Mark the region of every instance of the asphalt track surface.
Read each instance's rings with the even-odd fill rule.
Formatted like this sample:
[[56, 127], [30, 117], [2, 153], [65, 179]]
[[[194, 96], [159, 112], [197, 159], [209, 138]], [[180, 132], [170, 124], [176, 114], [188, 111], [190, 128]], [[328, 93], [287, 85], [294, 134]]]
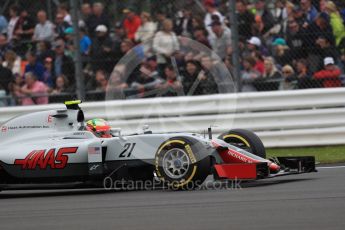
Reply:
[[259, 181], [247, 184], [241, 184], [242, 189], [209, 189], [196, 191], [136, 191], [106, 192], [102, 190], [67, 190], [59, 191], [55, 190], [35, 191], [4, 191], [0, 193], [0, 229], [93, 229], [143, 229], [147, 230], [158, 229], [263, 229], [345, 229], [345, 166], [335, 168], [320, 168], [318, 173], [291, 176]]

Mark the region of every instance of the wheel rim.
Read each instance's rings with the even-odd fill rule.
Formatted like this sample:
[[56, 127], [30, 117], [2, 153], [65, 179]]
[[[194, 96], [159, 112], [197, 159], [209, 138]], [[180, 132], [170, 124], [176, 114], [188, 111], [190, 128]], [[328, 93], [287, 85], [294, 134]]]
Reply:
[[168, 150], [163, 159], [163, 169], [166, 174], [171, 178], [176, 179], [185, 176], [188, 171], [190, 165], [190, 161], [188, 156], [186, 152], [181, 149], [177, 148], [173, 148], [175, 149]]

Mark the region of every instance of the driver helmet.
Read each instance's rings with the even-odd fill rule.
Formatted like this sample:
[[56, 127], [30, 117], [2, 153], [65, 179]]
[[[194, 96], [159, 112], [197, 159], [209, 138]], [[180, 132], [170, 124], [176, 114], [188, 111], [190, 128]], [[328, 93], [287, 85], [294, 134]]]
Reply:
[[96, 118], [88, 121], [87, 121], [86, 125], [86, 129], [91, 132], [96, 136], [102, 138], [108, 138], [112, 137], [110, 130], [111, 128], [107, 121], [103, 120], [105, 119]]

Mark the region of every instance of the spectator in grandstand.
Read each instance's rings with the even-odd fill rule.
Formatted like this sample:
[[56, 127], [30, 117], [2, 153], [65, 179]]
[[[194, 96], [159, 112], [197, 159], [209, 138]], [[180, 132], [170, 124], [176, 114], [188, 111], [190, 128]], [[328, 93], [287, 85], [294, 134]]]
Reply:
[[124, 90], [128, 89], [128, 84], [126, 83], [126, 79], [124, 79], [124, 76], [121, 70], [114, 70], [111, 74], [109, 79], [107, 89], [106, 88], [107, 95], [113, 98], [117, 98], [119, 93], [121, 94]]
[[317, 72], [313, 74], [314, 79], [321, 81], [321, 83], [324, 88], [336, 87], [340, 87], [343, 85], [342, 84], [339, 77], [340, 77], [341, 73], [340, 69], [336, 66], [333, 58], [331, 57], [326, 57], [324, 60], [324, 69]]
[[108, 80], [106, 72], [103, 70], [97, 70], [95, 74], [95, 78], [96, 84], [95, 90], [100, 91], [101, 91], [105, 92], [108, 84]]
[[73, 90], [70, 86], [70, 84], [66, 76], [62, 74], [63, 75], [58, 76], [55, 81], [55, 86], [51, 93], [52, 95], [56, 95], [64, 93], [69, 93], [73, 92]]
[[155, 14], [155, 18], [157, 22], [157, 29], [158, 31], [163, 30], [163, 23], [167, 18], [168, 20], [168, 18], [165, 12], [161, 11], [163, 10], [158, 10]]
[[254, 20], [254, 16], [247, 8], [247, 6], [244, 0], [238, 0], [236, 4], [237, 13], [238, 21], [238, 31], [239, 35], [241, 38], [246, 40], [251, 38], [253, 36], [252, 31], [252, 29], [251, 29], [255, 21]]
[[53, 67], [53, 61], [52, 57], [46, 57], [44, 60], [44, 68], [43, 79], [43, 83], [44, 83], [50, 88], [48, 89], [53, 89], [55, 84], [55, 79]]
[[16, 96], [25, 83], [23, 78], [22, 75], [16, 74], [14, 76], [14, 80], [10, 83], [9, 88], [9, 95], [11, 95], [12, 96], [11, 101], [9, 104], [12, 105], [17, 105], [21, 104], [18, 98], [16, 98]]
[[273, 54], [276, 64], [277, 64], [281, 67], [286, 65], [292, 62], [290, 49], [289, 48], [286, 43], [285, 39], [281, 38], [276, 38], [273, 42], [272, 44], [274, 48], [274, 56]]
[[260, 73], [261, 74], [263, 74], [265, 70], [264, 59], [264, 58], [260, 51], [256, 51], [251, 54], [251, 56], [254, 58], [255, 62], [254, 69]]
[[297, 85], [297, 77], [293, 68], [289, 65], [285, 65], [284, 67], [283, 65], [282, 72], [283, 80], [279, 88], [282, 90], [291, 90], [296, 89]]
[[251, 28], [252, 32], [252, 35], [257, 37], [259, 36], [264, 38], [267, 35], [264, 35], [264, 30], [265, 26], [261, 16], [259, 15], [255, 15], [255, 21]]
[[292, 2], [288, 1], [286, 1], [284, 5], [283, 14], [283, 18], [282, 20], [278, 20], [276, 19], [277, 22], [280, 23], [281, 27], [280, 33], [284, 35], [288, 34], [287, 33], [288, 21], [293, 19], [293, 11], [295, 6]]
[[32, 51], [28, 51], [26, 55], [26, 60], [27, 58], [28, 63], [25, 67], [24, 73], [28, 73], [29, 72], [33, 74], [38, 81], [43, 81], [44, 66], [43, 65], [37, 58], [36, 52], [31, 50]]
[[331, 1], [327, 1], [325, 9], [328, 14], [329, 14], [330, 18], [330, 22], [333, 32], [333, 34], [335, 38], [335, 42], [336, 46], [339, 46], [342, 41], [345, 41], [345, 24], [335, 4]]
[[319, 3], [319, 11], [322, 12], [326, 12], [326, 5], [328, 0], [320, 0]]
[[141, 18], [135, 13], [133, 8], [132, 7], [128, 7], [123, 10], [124, 15], [125, 13], [125, 18], [123, 24], [123, 26], [126, 32], [128, 40], [129, 39], [134, 40], [136, 32], [141, 25]]
[[159, 76], [157, 71], [150, 66], [149, 61], [142, 63], [140, 69], [140, 73], [136, 79], [132, 82], [130, 86], [135, 89], [144, 96], [145, 91], [149, 93], [149, 91], [157, 89], [163, 81], [162, 80]]
[[288, 19], [288, 10], [291, 10], [291, 8], [288, 9], [286, 3], [288, 1], [282, 0], [279, 0], [275, 1], [275, 7], [276, 8], [272, 9], [272, 15], [275, 21], [281, 23]]
[[182, 82], [183, 88], [185, 95], [191, 96], [192, 95], [201, 95], [217, 93], [217, 86], [215, 82], [209, 72], [205, 72], [204, 70], [201, 70], [199, 62], [195, 61], [188, 61], [186, 64], [186, 70], [183, 76], [183, 80]]
[[[246, 49], [243, 53], [243, 56], [248, 56], [253, 54], [254, 52], [259, 51], [262, 53], [266, 53], [263, 48], [262, 46], [262, 42], [261, 41], [258, 37], [254, 36], [247, 40]], [[263, 51], [265, 52], [262, 52]]]
[[329, 41], [326, 37], [320, 36], [317, 41], [317, 45], [315, 48], [317, 52], [316, 56], [317, 55], [319, 63], [319, 69], [322, 69], [323, 67], [323, 63], [322, 63], [325, 57], [333, 57], [333, 58], [337, 64], [338, 63], [339, 57], [339, 52], [336, 48], [335, 46], [331, 45], [331, 41]]
[[182, 84], [183, 86], [184, 94], [189, 96], [192, 95], [202, 95], [203, 91], [203, 89], [200, 84], [199, 85], [200, 81], [198, 78], [199, 74], [201, 70], [200, 63], [196, 61], [192, 60], [190, 60], [186, 62], [185, 72], [184, 70]]
[[320, 61], [320, 43], [322, 39], [327, 39], [325, 40], [329, 41], [331, 46], [334, 46], [335, 42], [331, 26], [330, 27], [329, 22], [327, 14], [323, 13], [322, 13], [318, 15], [317, 16], [314, 22], [315, 23], [310, 24], [305, 34], [305, 46], [306, 50], [308, 53], [308, 60], [310, 65], [309, 68], [310, 71], [313, 72], [317, 71], [319, 69]]
[[3, 62], [1, 58], [0, 59], [0, 90], [4, 90], [7, 94], [10, 92], [10, 84], [13, 80], [14, 79], [13, 74], [11, 70], [12, 69], [6, 68], [8, 67], [3, 66]]
[[[66, 49], [65, 54], [68, 56], [74, 57], [75, 55], [76, 48], [74, 42], [74, 30], [72, 27], [68, 27], [64, 32], [64, 37]], [[79, 36], [80, 40], [79, 43], [80, 49], [80, 53], [83, 55], [87, 55], [89, 54], [92, 42], [89, 36], [86, 35], [86, 30], [84, 27], [80, 27], [82, 28], [79, 28]]]
[[193, 29], [198, 28], [204, 28], [206, 30], [204, 26], [203, 17], [202, 17], [199, 15], [193, 15], [192, 19], [192, 23]]
[[163, 23], [163, 28], [162, 30], [157, 32], [153, 40], [153, 49], [156, 53], [159, 71], [159, 72], [162, 77], [163, 73], [163, 70], [166, 64], [170, 63], [170, 59], [172, 55], [180, 49], [179, 43], [176, 34], [172, 31], [173, 27], [173, 23], [170, 19], [166, 19]]
[[75, 86], [74, 67], [74, 63], [71, 57], [65, 55], [65, 41], [61, 38], [59, 38], [55, 40], [54, 47], [54, 52], [55, 54], [53, 67], [54, 65], [54, 76], [56, 76], [65, 75], [68, 80], [71, 87]]
[[219, 90], [222, 94], [223, 90], [223, 86], [225, 88], [228, 86], [226, 81], [223, 79], [226, 77], [224, 72], [219, 68], [217, 68], [217, 63], [214, 62], [210, 56], [202, 56], [200, 60], [202, 71], [198, 77], [199, 82], [200, 81], [201, 86], [200, 94], [206, 95], [211, 94], [215, 94], [219, 93]]
[[0, 58], [3, 59], [4, 59], [5, 53], [12, 48], [10, 44], [8, 43], [7, 38], [5, 34], [0, 34]]
[[301, 0], [300, 3], [302, 9], [306, 15], [307, 23], [311, 24], [316, 18], [318, 13], [317, 9], [312, 4], [311, 0]]
[[71, 26], [72, 24], [72, 20], [71, 16], [69, 12], [69, 9], [67, 5], [68, 4], [62, 3], [60, 5], [59, 3], [57, 10], [57, 14], [62, 15], [63, 17], [63, 21], [67, 23]]
[[114, 61], [116, 64], [121, 57], [122, 57], [121, 44], [126, 38], [126, 34], [123, 27], [121, 22], [117, 22], [115, 23], [114, 32], [111, 38], [113, 43], [113, 48], [114, 56], [113, 54]]
[[18, 91], [16, 96], [18, 97], [22, 97], [21, 100], [21, 104], [24, 105], [47, 104], [48, 104], [48, 97], [43, 94], [47, 94], [48, 90], [47, 86], [42, 82], [37, 80], [37, 78], [34, 73], [30, 72], [26, 72], [24, 76], [25, 80], [25, 83], [23, 87]]
[[278, 70], [272, 57], [266, 57], [264, 62], [265, 66], [265, 70], [263, 76], [255, 80], [255, 88], [259, 91], [267, 91], [278, 90], [280, 84], [282, 80], [282, 76], [280, 72]]
[[202, 27], [195, 27], [193, 33], [193, 37], [196, 41], [209, 48], [211, 48], [211, 46], [207, 38], [207, 31]]
[[5, 16], [0, 14], [0, 34], [5, 34], [7, 31], [8, 22]]
[[214, 52], [223, 60], [227, 55], [231, 53], [231, 35], [230, 30], [225, 30], [222, 25], [219, 21], [216, 21], [212, 22], [212, 30], [215, 36], [210, 37], [210, 43]]
[[275, 21], [273, 16], [266, 6], [265, 5], [265, 0], [256, 0], [255, 7], [256, 11], [256, 15], [261, 17], [261, 18], [263, 25], [262, 34], [264, 34], [270, 30], [275, 24]]
[[81, 23], [85, 25], [83, 26], [86, 26], [86, 23], [85, 23], [92, 14], [92, 9], [90, 3], [86, 3], [88, 2], [81, 4], [81, 19], [83, 23]]
[[94, 37], [94, 33], [97, 26], [102, 25], [106, 26], [108, 29], [110, 25], [110, 21], [109, 18], [104, 11], [104, 6], [102, 3], [98, 2], [97, 2], [93, 4], [92, 9], [92, 14], [86, 19], [85, 23], [88, 29], [89, 35], [92, 37]]
[[16, 26], [18, 22], [19, 18], [19, 7], [16, 5], [11, 5], [9, 9], [9, 15], [10, 17], [7, 29], [7, 36], [8, 42], [11, 42], [15, 34], [14, 34]]
[[230, 72], [231, 76], [235, 76], [233, 74], [234, 65], [233, 67], [232, 55], [229, 55], [225, 58], [224, 63], [228, 71]]
[[297, 87], [299, 89], [313, 88], [318, 87], [318, 83], [312, 79], [310, 72], [308, 69], [308, 67], [309, 63], [304, 59], [301, 59], [296, 62], [296, 75], [298, 80]]
[[253, 57], [249, 56], [247, 57], [245, 57], [242, 62], [243, 69], [241, 73], [242, 89], [243, 92], [248, 92], [257, 91], [253, 83], [257, 79], [261, 76], [260, 72], [256, 71], [254, 67], [256, 63], [255, 59]]
[[158, 76], [156, 77], [161, 78], [161, 76], [159, 76], [159, 74], [157, 70], [157, 60], [156, 56], [152, 56], [148, 57], [146, 61], [147, 63], [146, 69], [147, 67], [151, 73], [152, 74], [155, 76]]
[[166, 81], [160, 85], [160, 89], [162, 94], [162, 96], [176, 96], [183, 95], [183, 87], [181, 81], [181, 76], [178, 76], [173, 66], [169, 65], [168, 65], [164, 68], [164, 72], [166, 79]]
[[174, 22], [174, 32], [179, 36], [183, 36], [191, 38], [193, 34], [193, 20], [192, 13], [190, 9], [185, 8], [178, 12], [179, 16]]
[[291, 57], [292, 60], [296, 60], [304, 58], [307, 58], [308, 53], [305, 52], [305, 46], [304, 48], [305, 38], [305, 34], [304, 30], [295, 20], [291, 19], [289, 20], [288, 21], [288, 26], [286, 34], [286, 42], [290, 49], [290, 53]]
[[5, 67], [9, 68], [12, 72], [12, 74], [17, 74], [21, 75], [22, 74], [21, 67], [21, 57], [16, 54], [13, 50], [9, 50], [5, 53], [4, 57], [4, 61], [2, 65]]
[[26, 9], [22, 9], [21, 13], [20, 11], [20, 16], [15, 28], [15, 32], [14, 33], [18, 40], [29, 40], [33, 37], [32, 36], [34, 33], [35, 26], [34, 19], [31, 17]]
[[71, 27], [67, 27], [64, 32], [64, 36], [63, 38], [65, 42], [65, 52], [64, 52], [67, 56], [74, 57], [75, 55], [76, 47], [75, 49], [74, 38], [74, 29]]
[[224, 17], [217, 9], [215, 0], [204, 0], [204, 6], [207, 12], [204, 18], [204, 26], [206, 29], [209, 35], [209, 38], [215, 36], [213, 31], [212, 30], [212, 25], [211, 25], [213, 21], [212, 18], [212, 16], [217, 16], [219, 20], [219, 21], [223, 26], [224, 21]]
[[57, 36], [58, 37], [62, 37], [60, 38], [64, 37], [65, 30], [71, 26], [69, 23], [64, 20], [64, 15], [60, 13], [58, 13], [55, 18], [55, 33]]
[[92, 43], [91, 38], [87, 35], [87, 31], [86, 31], [85, 27], [81, 27], [80, 29], [79, 27], [80, 46], [80, 51], [82, 55], [88, 55], [90, 52], [91, 47]]
[[[295, 5], [293, 9], [293, 17], [289, 19], [297, 22], [299, 26], [305, 29], [309, 26], [309, 24], [306, 18], [306, 16], [303, 10], [300, 6], [301, 5]], [[311, 21], [310, 23], [312, 23]]]
[[144, 50], [147, 51], [151, 48], [152, 44], [152, 43], [151, 39], [154, 37], [157, 27], [156, 23], [153, 22], [149, 13], [145, 12], [142, 12], [141, 15], [141, 23], [142, 23], [138, 29], [135, 33], [134, 38], [135, 42], [140, 43], [145, 43], [144, 46]]
[[45, 11], [44, 10], [40, 10], [39, 12], [38, 10], [37, 16], [38, 24], [36, 24], [34, 31], [34, 33], [32, 39], [35, 42], [45, 40], [43, 41], [48, 41], [52, 42], [54, 38], [54, 25], [47, 19], [47, 15]]
[[120, 44], [125, 38], [126, 40], [126, 34], [121, 22], [116, 22], [115, 25], [114, 29], [114, 33], [112, 37], [113, 42], [116, 42], [114, 43]]
[[95, 71], [99, 69], [102, 69], [108, 71], [106, 72], [110, 72], [113, 67], [112, 58], [112, 52], [113, 44], [111, 39], [109, 36], [108, 32], [108, 28], [104, 25], [98, 25], [95, 30], [96, 34], [96, 37], [92, 40], [91, 53], [92, 62], [93, 70]]
[[54, 51], [52, 49], [51, 43], [48, 41], [39, 41], [37, 45], [37, 50], [36, 54], [37, 56], [37, 60], [42, 63], [43, 63], [46, 58], [49, 57], [54, 57], [55, 55]]

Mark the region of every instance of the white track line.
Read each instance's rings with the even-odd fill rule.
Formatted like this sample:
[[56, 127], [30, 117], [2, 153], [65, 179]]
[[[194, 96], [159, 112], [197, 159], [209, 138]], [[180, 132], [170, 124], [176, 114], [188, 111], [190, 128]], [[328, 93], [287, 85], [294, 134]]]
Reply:
[[345, 168], [345, 166], [331, 166], [327, 167], [317, 167], [317, 169], [332, 169]]

